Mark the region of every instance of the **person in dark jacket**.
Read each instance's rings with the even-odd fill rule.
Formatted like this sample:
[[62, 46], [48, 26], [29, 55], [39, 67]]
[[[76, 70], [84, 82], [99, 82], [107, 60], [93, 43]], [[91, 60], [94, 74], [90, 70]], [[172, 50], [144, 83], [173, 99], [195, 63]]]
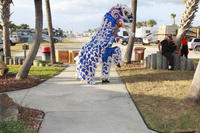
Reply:
[[[168, 66], [168, 70], [173, 70], [174, 64], [174, 58], [173, 53], [176, 49], [176, 46], [173, 40], [171, 35], [168, 35], [170, 36], [166, 36], [168, 37], [162, 41], [158, 44], [158, 47], [163, 56], [165, 56], [167, 58]], [[160, 46], [162, 47], [160, 50]]]

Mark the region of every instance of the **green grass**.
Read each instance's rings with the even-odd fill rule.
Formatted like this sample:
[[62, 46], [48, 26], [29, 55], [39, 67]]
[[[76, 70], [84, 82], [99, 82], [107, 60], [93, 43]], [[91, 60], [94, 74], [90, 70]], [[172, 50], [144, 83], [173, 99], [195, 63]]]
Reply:
[[183, 100], [189, 90], [192, 80], [194, 73], [193, 71], [178, 71], [156, 70], [151, 70], [143, 68], [127, 68], [123, 67], [117, 70], [124, 81], [132, 97], [136, 103], [144, 118], [148, 125], [153, 129], [163, 132], [174, 132], [195, 131], [200, 132], [200, 106], [193, 106], [185, 104], [184, 100]]
[[10, 121], [4, 122], [0, 122], [0, 133], [36, 133], [36, 131], [30, 131], [30, 130], [24, 123], [12, 120]]
[[[41, 79], [47, 79], [52, 77], [58, 74], [63, 70], [64, 70], [64, 67], [49, 67], [51, 66], [47, 67], [38, 67], [32, 66], [29, 73], [29, 76], [33, 76], [38, 78]], [[7, 66], [9, 67], [9, 71], [14, 72], [18, 72], [21, 66], [15, 65], [9, 65], [11, 66]]]

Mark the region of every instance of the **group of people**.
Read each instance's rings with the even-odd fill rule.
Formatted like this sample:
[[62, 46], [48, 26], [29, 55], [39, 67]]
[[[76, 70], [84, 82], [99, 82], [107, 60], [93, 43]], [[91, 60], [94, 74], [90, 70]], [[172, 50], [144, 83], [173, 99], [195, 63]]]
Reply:
[[186, 56], [184, 57], [188, 58], [188, 54], [189, 52], [187, 42], [188, 44], [188, 40], [187, 36], [184, 36], [181, 42], [181, 46], [180, 50], [181, 49], [180, 53], [177, 51], [176, 50], [177, 46], [175, 44], [173, 40], [172, 35], [168, 35], [164, 40], [160, 42], [161, 41], [156, 42], [158, 43], [158, 48], [161, 54], [166, 57], [166, 58], [168, 62], [168, 70], [173, 70], [174, 68], [174, 54], [179, 54], [181, 56]]

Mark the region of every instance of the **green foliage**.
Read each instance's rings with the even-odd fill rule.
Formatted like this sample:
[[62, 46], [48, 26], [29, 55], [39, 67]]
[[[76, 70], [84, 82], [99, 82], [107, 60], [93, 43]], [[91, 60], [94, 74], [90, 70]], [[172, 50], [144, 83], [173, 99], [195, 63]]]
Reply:
[[138, 22], [136, 24], [137, 28], [139, 28], [143, 26], [146, 27], [148, 26], [152, 27], [158, 23], [153, 19], [149, 19], [151, 20]]
[[50, 60], [39, 60], [40, 63], [45, 63], [46, 64], [50, 63]]
[[158, 23], [153, 19], [150, 19], [147, 23], [148, 26], [152, 27]]
[[29, 25], [27, 24], [22, 24], [18, 27], [21, 29], [29, 29]]
[[172, 13], [171, 12], [171, 17], [174, 18], [176, 17], [176, 14]]
[[[41, 79], [47, 79], [52, 77], [60, 73], [64, 68], [65, 67], [40, 67], [32, 66], [29, 73], [29, 76], [33, 76], [38, 78]], [[9, 67], [9, 71], [14, 72], [18, 72], [21, 66], [11, 65], [9, 66], [7, 67]]]
[[31, 131], [24, 123], [17, 121], [12, 120], [10, 121], [4, 122], [0, 122], [0, 133], [36, 133], [36, 131]]

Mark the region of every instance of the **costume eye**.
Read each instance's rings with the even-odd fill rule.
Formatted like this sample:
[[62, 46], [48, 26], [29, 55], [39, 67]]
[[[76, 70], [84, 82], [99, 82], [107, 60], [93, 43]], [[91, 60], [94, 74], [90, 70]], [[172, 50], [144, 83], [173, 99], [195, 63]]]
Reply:
[[124, 11], [125, 15], [128, 16], [130, 14], [126, 11]]

